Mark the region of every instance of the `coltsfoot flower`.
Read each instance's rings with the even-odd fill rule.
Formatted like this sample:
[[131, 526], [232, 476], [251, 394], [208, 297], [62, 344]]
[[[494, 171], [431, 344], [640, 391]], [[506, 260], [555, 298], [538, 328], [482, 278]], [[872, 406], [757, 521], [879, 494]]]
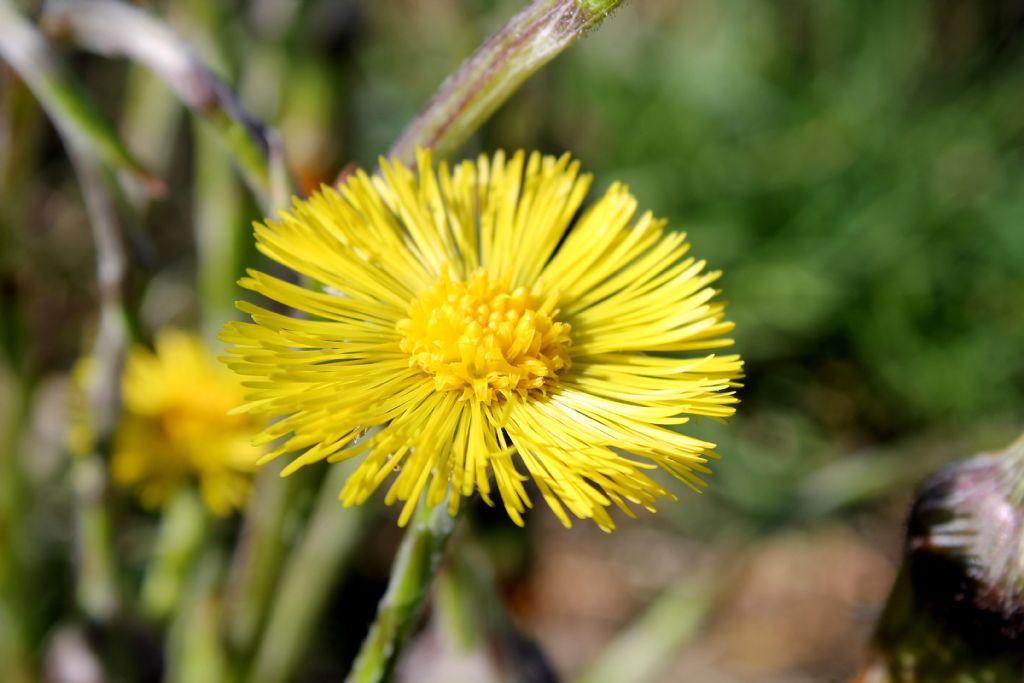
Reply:
[[132, 347], [126, 359], [123, 382], [123, 413], [114, 436], [110, 465], [112, 479], [119, 485], [134, 491], [145, 507], [160, 507], [185, 486], [197, 485], [206, 506], [213, 514], [224, 515], [244, 504], [250, 490], [251, 474], [262, 452], [251, 444], [263, 422], [251, 416], [227, 414], [245, 398], [239, 379], [215, 360], [197, 336], [179, 331], [164, 330], [155, 339], [155, 353], [141, 346]]
[[390, 478], [385, 502], [406, 501], [398, 523], [406, 523], [425, 488], [428, 504], [446, 503], [453, 514], [474, 491], [492, 505], [495, 492], [517, 525], [532, 502], [526, 486], [530, 478], [558, 518], [569, 527], [571, 514], [612, 530], [611, 504], [633, 516], [630, 503], [652, 510], [658, 496], [674, 497], [649, 472], [659, 466], [693, 488], [701, 487], [713, 445], [675, 430], [694, 414], [723, 418], [733, 413], [741, 358], [709, 352], [731, 344], [721, 302], [711, 285], [720, 275], [687, 254], [686, 239], [647, 212], [634, 221], [637, 203], [625, 186], [616, 183], [579, 216], [591, 179], [568, 157], [499, 153], [432, 170], [429, 152], [420, 151], [417, 171], [382, 159], [380, 177], [357, 172], [338, 188], [327, 188], [255, 229], [258, 249], [308, 279], [306, 287], [251, 270], [242, 285], [302, 314], [296, 318], [242, 302], [253, 321], [228, 323], [221, 337], [232, 345], [228, 365], [249, 379], [248, 402], [241, 411], [280, 417], [266, 429], [259, 442], [281, 441], [266, 459], [297, 451], [285, 474], [310, 463], [362, 458], [339, 496], [346, 505], [363, 502]]

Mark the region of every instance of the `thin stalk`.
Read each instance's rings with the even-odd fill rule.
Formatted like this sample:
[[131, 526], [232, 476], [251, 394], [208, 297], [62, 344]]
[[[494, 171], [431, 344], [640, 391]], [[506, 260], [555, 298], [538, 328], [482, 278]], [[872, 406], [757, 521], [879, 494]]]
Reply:
[[221, 324], [237, 316], [235, 302], [239, 297], [237, 282], [242, 273], [242, 257], [245, 239], [248, 235], [248, 203], [244, 191], [232, 169], [231, 161], [207, 126], [195, 125], [194, 197], [193, 216], [198, 271], [197, 275], [201, 314], [202, 331], [206, 339], [214, 342]]
[[0, 592], [0, 679], [8, 683], [32, 683], [39, 680], [38, 674], [32, 670], [32, 655], [35, 646], [25, 635], [25, 622], [23, 610], [11, 604], [11, 596]]
[[203, 545], [209, 520], [204, 506], [197, 492], [187, 486], [167, 504], [163, 511], [155, 547], [148, 565], [142, 586], [141, 609], [146, 616], [160, 620], [169, 618], [178, 607], [184, 593], [186, 584]]
[[250, 654], [258, 639], [269, 607], [269, 601], [281, 572], [287, 550], [290, 531], [297, 522], [294, 502], [306, 482], [299, 473], [282, 480], [279, 474], [283, 465], [279, 460], [262, 467], [257, 475], [254, 489], [244, 516], [244, 523], [240, 538], [232, 558], [227, 584], [226, 606], [223, 612], [224, 622], [224, 635], [234, 653], [244, 657]]
[[585, 672], [575, 679], [575, 683], [640, 683], [658, 679], [663, 668], [677, 652], [697, 635], [719, 602], [723, 591], [716, 581], [703, 578], [686, 577], [670, 586], [632, 623], [611, 642], [590, 665]]
[[112, 550], [112, 531], [107, 502], [107, 476], [104, 464], [108, 458], [121, 405], [121, 381], [124, 359], [129, 336], [127, 315], [122, 298], [126, 261], [113, 199], [102, 170], [97, 163], [73, 142], [65, 142], [79, 179], [95, 244], [100, 305], [100, 316], [97, 334], [91, 350], [92, 370], [86, 391], [93, 443], [88, 454], [75, 459], [72, 470], [76, 494], [79, 552], [79, 600], [85, 612], [98, 619], [110, 619], [119, 604], [114, 556]]
[[[193, 127], [195, 144], [193, 217], [196, 243], [201, 321], [204, 336], [212, 341], [223, 321], [238, 315], [234, 307], [244, 245], [249, 237], [248, 205], [231, 167], [239, 167], [250, 188], [263, 187], [255, 193], [264, 211], [283, 207], [289, 198], [290, 186], [274, 133], [260, 124], [240, 128], [270, 138], [236, 141], [243, 145], [241, 158], [225, 137], [227, 131], [201, 119], [201, 112], [210, 106], [239, 114], [244, 121], [253, 121], [237, 102], [237, 98], [194, 55], [191, 48], [154, 19], [133, 8], [129, 21], [148, 23], [177, 54], [177, 70], [153, 68], [200, 117]], [[302, 497], [310, 479], [301, 475], [282, 481], [279, 476], [282, 465], [279, 461], [260, 468], [244, 515], [241, 534], [229, 562], [220, 630], [231, 654], [231, 670], [223, 680], [237, 680], [256, 650], [289, 550], [290, 540], [303, 509]], [[206, 63], [218, 66], [223, 74], [235, 71], [225, 50], [222, 20], [223, 8], [200, 0], [191, 0], [176, 8], [190, 28], [187, 41], [198, 48]], [[251, 158], [245, 150], [266, 147], [274, 153], [263, 163], [264, 167], [247, 175], [240, 159]], [[209, 104], [182, 90], [192, 79], [218, 85]], [[251, 175], [272, 179], [269, 191], [264, 181], [254, 182]]]
[[111, 527], [107, 505], [107, 476], [105, 467], [121, 407], [121, 382], [124, 359], [129, 336], [128, 317], [123, 303], [122, 290], [127, 264], [113, 198], [102, 169], [94, 159], [73, 140], [64, 140], [81, 186], [95, 246], [100, 305], [100, 316], [97, 334], [91, 350], [92, 368], [86, 389], [93, 442], [89, 454], [76, 458], [72, 472], [76, 493], [79, 551], [79, 596], [83, 609], [95, 618], [106, 619], [112, 616], [118, 605]]
[[88, 156], [92, 156], [112, 167], [127, 171], [139, 179], [151, 193], [158, 194], [163, 191], [163, 182], [148, 171], [144, 167], [129, 150], [79, 85], [67, 76], [65, 70], [51, 48], [30, 23], [18, 13], [9, 0], [0, 0], [0, 55], [26, 83], [41, 104], [67, 144], [74, 144], [83, 149]]
[[480, 47], [457, 71], [447, 78], [422, 112], [410, 123], [388, 153], [409, 164], [414, 162], [417, 147], [431, 147], [438, 158], [446, 157], [458, 149], [523, 82], [609, 15], [623, 0], [534, 0]]
[[[94, 363], [93, 380], [87, 388], [92, 411], [91, 419], [95, 440], [93, 457], [101, 457], [109, 442], [113, 426], [120, 409], [120, 377], [128, 326], [121, 293], [126, 267], [121, 228], [105, 166], [135, 175], [151, 193], [163, 192], [163, 182], [149, 173], [135, 158], [78, 85], [67, 77], [61, 64], [44, 38], [16, 11], [8, 0], [0, 0], [0, 54], [23, 80], [38, 100], [57, 130], [66, 148], [79, 181], [95, 245], [100, 303], [100, 319], [92, 353]], [[101, 503], [103, 484], [90, 473], [77, 482], [76, 489], [85, 495], [81, 502], [87, 507]], [[84, 525], [99, 510], [93, 509], [89, 514], [79, 515], [78, 521]], [[93, 537], [99, 537], [98, 530], [105, 525], [93, 520]], [[90, 465], [78, 469], [88, 473]]]
[[96, 619], [109, 619], [118, 605], [113, 557], [110, 551], [110, 524], [105, 505], [106, 476], [103, 464], [120, 408], [120, 378], [127, 337], [127, 318], [121, 295], [126, 263], [115, 205], [102, 164], [106, 163], [141, 173], [141, 167], [132, 159], [116, 137], [63, 76], [60, 65], [45, 40], [4, 0], [0, 0], [0, 52], [36, 95], [60, 134], [78, 177], [95, 245], [100, 312], [97, 334], [92, 349], [93, 368], [87, 391], [93, 439], [91, 452], [74, 462], [72, 473], [76, 494], [79, 562], [78, 593], [82, 608]]
[[116, 573], [114, 557], [112, 550], [112, 524], [105, 505], [106, 493], [106, 472], [101, 458], [96, 453], [85, 456], [76, 457], [72, 464], [71, 476], [75, 492], [75, 529], [77, 560], [76, 567], [76, 588], [77, 600], [84, 613], [99, 621], [107, 621], [114, 615], [120, 604], [119, 594], [115, 578]]
[[168, 665], [164, 680], [168, 683], [193, 683], [197, 681], [226, 681], [227, 660], [218, 631], [222, 604], [219, 593], [224, 567], [224, 559], [219, 548], [212, 546], [206, 549], [191, 577], [190, 583], [168, 635]]
[[278, 587], [254, 663], [247, 678], [250, 683], [283, 683], [294, 680], [297, 669], [313, 640], [312, 635], [327, 606], [332, 589], [343, 579], [345, 570], [365, 530], [364, 523], [369, 513], [366, 505], [347, 510], [338, 504], [337, 494], [354, 468], [356, 462], [350, 461], [330, 468], [322, 484], [318, 502], [297, 549], [291, 554]]
[[79, 181], [94, 241], [100, 306], [99, 324], [92, 350], [93, 369], [87, 390], [93, 439], [91, 453], [75, 462], [72, 474], [77, 492], [79, 535], [81, 557], [80, 594], [85, 608], [96, 616], [108, 616], [114, 605], [113, 563], [109, 551], [109, 524], [104, 506], [105, 474], [102, 462], [109, 445], [120, 408], [121, 371], [128, 335], [127, 317], [122, 298], [126, 261], [120, 225], [103, 163], [140, 172], [142, 168], [132, 159], [116, 136], [76, 93], [75, 87], [65, 79], [58, 61], [47, 43], [29, 23], [15, 11], [7, 0], [0, 0], [0, 53], [32, 90], [53, 122], [64, 143]]
[[491, 664], [486, 680], [514, 682], [555, 683], [558, 678], [540, 648], [520, 631], [507, 615], [498, 592], [493, 568], [482, 548], [469, 537], [463, 536], [437, 580], [433, 605], [432, 628], [441, 635], [440, 643], [457, 658], [478, 658]]
[[[165, 83], [143, 67], [131, 65], [125, 85], [124, 105], [122, 109], [119, 126], [126, 144], [137, 150], [140, 158], [147, 166], [162, 177], [166, 176], [177, 141], [177, 133], [184, 109], [178, 99]], [[144, 215], [152, 198], [133, 184], [126, 183], [125, 192], [129, 203], [137, 214]]]
[[164, 80], [193, 113], [208, 124], [232, 158], [239, 171], [267, 214], [284, 206], [293, 191], [277, 133], [247, 113], [230, 88], [204, 65], [185, 41], [160, 19], [137, 7], [114, 0], [92, 0], [86, 3], [69, 0], [58, 0], [48, 4], [44, 23], [50, 33], [67, 39], [84, 49], [111, 57], [124, 57], [145, 65]]
[[26, 524], [29, 491], [21, 459], [21, 442], [25, 426], [28, 421], [31, 392], [27, 387], [28, 382], [0, 365], [0, 434], [4, 435], [0, 452], [0, 680], [25, 683], [33, 679], [30, 667], [32, 646], [32, 597], [35, 593], [34, 577], [26, 557], [32, 533]]
[[378, 612], [347, 679], [348, 683], [381, 683], [390, 680], [407, 641], [420, 617], [424, 603], [444, 555], [448, 542], [455, 527], [455, 519], [448, 513], [446, 501], [432, 508], [421, 501], [410, 526], [401, 544], [392, 569], [388, 587], [378, 606]]

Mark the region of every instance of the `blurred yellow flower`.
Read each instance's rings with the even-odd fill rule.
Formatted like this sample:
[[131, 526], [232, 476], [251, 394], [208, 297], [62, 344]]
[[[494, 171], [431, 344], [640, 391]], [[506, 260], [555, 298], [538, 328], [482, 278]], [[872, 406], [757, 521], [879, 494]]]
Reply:
[[632, 516], [629, 502], [652, 510], [656, 497], [673, 495], [647, 473], [658, 465], [693, 488], [701, 487], [711, 444], [673, 429], [694, 415], [727, 417], [734, 412], [734, 388], [743, 364], [738, 356], [706, 353], [732, 343], [721, 336], [732, 328], [711, 285], [720, 275], [689, 256], [684, 234], [665, 230], [665, 222], [646, 213], [634, 221], [636, 199], [618, 183], [577, 217], [592, 180], [568, 157], [498, 154], [432, 170], [429, 153], [423, 151], [416, 172], [396, 162], [381, 161], [381, 176], [354, 173], [339, 189], [328, 188], [255, 229], [260, 251], [321, 286], [308, 289], [253, 270], [242, 285], [309, 317], [291, 317], [242, 302], [253, 323], [228, 323], [221, 337], [232, 345], [229, 366], [252, 379], [244, 412], [282, 417], [265, 430], [261, 443], [286, 437], [266, 458], [300, 450], [285, 472], [324, 459], [335, 462], [361, 455], [363, 459], [340, 493], [344, 504], [362, 503], [391, 476], [385, 502], [406, 501], [398, 523], [405, 524], [425, 488], [430, 505], [445, 500], [454, 515], [462, 498], [477, 492], [490, 505], [495, 487], [510, 517], [518, 524], [531, 501], [525, 485], [529, 478], [566, 527], [572, 514], [609, 530], [615, 527], [608, 509], [613, 503]]
[[250, 490], [251, 474], [261, 453], [251, 442], [262, 424], [252, 416], [228, 414], [243, 399], [244, 391], [237, 377], [217, 362], [196, 335], [166, 329], [156, 336], [154, 353], [139, 345], [131, 349], [126, 360], [123, 383], [123, 413], [114, 436], [110, 466], [112, 478], [117, 484], [135, 491], [144, 507], [159, 507], [186, 485], [197, 484], [205, 505], [213, 514], [224, 515], [244, 504]]

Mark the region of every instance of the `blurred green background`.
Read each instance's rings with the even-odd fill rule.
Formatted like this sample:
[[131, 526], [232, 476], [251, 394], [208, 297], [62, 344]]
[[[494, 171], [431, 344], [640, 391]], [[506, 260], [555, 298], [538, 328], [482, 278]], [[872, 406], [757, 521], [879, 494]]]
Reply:
[[[695, 430], [718, 443], [722, 458], [707, 494], [690, 494], [608, 537], [584, 526], [563, 532], [543, 510], [532, 513], [526, 533], [494, 514], [479, 522], [513, 620], [536, 638], [561, 673], [575, 676], [668, 585], [711, 598], [647, 626], [679, 640], [649, 680], [742, 681], [842, 680], [853, 672], [898, 558], [901, 516], [915, 481], [948, 459], [1000, 448], [1021, 432], [1024, 391], [1024, 6], [1003, 0], [812, 1], [808, 0], [630, 0], [597, 30], [527, 83], [469, 144], [464, 153], [521, 148], [573, 153], [596, 178], [596, 190], [624, 179], [645, 206], [689, 233], [694, 253], [725, 272], [721, 282], [747, 369], [739, 415], [726, 426], [703, 421]], [[331, 180], [346, 164], [373, 165], [447, 74], [522, 4], [511, 0], [405, 0], [386, 2], [298, 0], [210, 3], [147, 3], [181, 31], [237, 90], [252, 113], [280, 129], [290, 163], [306, 189]], [[39, 482], [54, 481], [62, 467], [63, 381], [95, 325], [96, 304], [91, 243], [74, 177], [58, 140], [24, 87], [8, 70], [0, 81], [0, 323], [6, 369], [0, 371], [6, 448], [26, 459]], [[166, 324], [198, 326], [204, 274], [197, 273], [192, 225], [203, 220], [243, 226], [260, 215], [237, 180], [223, 173], [206, 195], [196, 170], [219, 168], [200, 156], [202, 134], [163, 88], [135, 66], [68, 51], [70, 62], [137, 153], [169, 181], [165, 198], [137, 201], [129, 232], [134, 264], [128, 289], [141, 337]], [[386, 519], [355, 575], [379, 591], [395, 539]], [[37, 501], [53, 548], [66, 547], [67, 511], [55, 487]], [[322, 649], [341, 637], [359, 640], [358, 628], [337, 626], [317, 638]], [[344, 623], [351, 587], [336, 594], [330, 624]], [[47, 560], [58, 585], [65, 570], [56, 555]], [[320, 681], [315, 657], [303, 680]], [[408, 680], [428, 680], [429, 662]], [[244, 244], [237, 262], [256, 263]], [[32, 398], [23, 413], [17, 395]]]

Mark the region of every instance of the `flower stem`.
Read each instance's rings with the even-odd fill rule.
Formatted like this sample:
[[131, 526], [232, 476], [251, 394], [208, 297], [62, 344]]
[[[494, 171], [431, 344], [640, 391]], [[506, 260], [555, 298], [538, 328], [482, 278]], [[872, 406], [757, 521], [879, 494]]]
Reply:
[[444, 569], [438, 578], [432, 605], [431, 629], [438, 634], [439, 658], [451, 657], [454, 661], [474, 659], [488, 662], [486, 670], [479, 673], [480, 679], [506, 682], [556, 683], [558, 679], [541, 649], [518, 629], [506, 613], [497, 589], [495, 572], [483, 548], [467, 533], [452, 551]]
[[94, 439], [89, 453], [76, 459], [72, 473], [76, 491], [76, 517], [79, 527], [80, 557], [79, 596], [83, 607], [93, 618], [108, 619], [118, 607], [115, 561], [112, 548], [112, 525], [108, 508], [105, 463], [108, 459], [121, 409], [121, 387], [124, 359], [130, 336], [128, 320], [122, 293], [127, 265], [121, 230], [107, 176], [98, 162], [72, 138], [64, 141], [79, 180], [95, 244], [100, 305], [99, 325], [91, 352], [94, 368], [87, 387], [90, 420]]
[[388, 587], [379, 605], [376, 617], [347, 678], [347, 683], [382, 683], [390, 679], [404, 647], [421, 613], [425, 600], [444, 554], [449, 539], [455, 527], [455, 519], [448, 513], [446, 502], [432, 508], [421, 501], [411, 524], [401, 544], [392, 569]]
[[284, 480], [280, 478], [281, 463], [269, 463], [259, 471], [246, 511], [240, 539], [234, 551], [228, 575], [223, 628], [226, 639], [233, 652], [241, 656], [247, 656], [251, 653], [262, 628], [268, 608], [268, 603], [280, 574], [287, 548], [288, 531], [297, 521], [294, 504], [304, 482], [297, 474]]
[[711, 581], [686, 576], [670, 586], [632, 623], [618, 634], [615, 638], [588, 667], [586, 671], [575, 679], [575, 683], [637, 683], [656, 679], [667, 662], [698, 634], [700, 628], [707, 620], [722, 596], [723, 591]]
[[439, 159], [448, 156], [464, 143], [482, 124], [524, 81], [602, 21], [623, 0], [534, 0], [487, 41], [453, 74], [444, 82], [422, 112], [411, 122], [391, 149], [389, 155], [409, 164], [414, 163], [416, 147], [431, 147]]
[[164, 679], [167, 683], [191, 683], [195, 681], [226, 681], [227, 656], [219, 636], [220, 614], [222, 607], [219, 592], [224, 566], [224, 559], [220, 550], [215, 546], [208, 546], [199, 559], [178, 607], [168, 633], [167, 649], [168, 653], [167, 666]]
[[160, 183], [146, 173], [65, 73], [46, 40], [5, 0], [0, 0], [0, 54], [28, 85], [56, 127], [71, 160], [80, 185], [95, 246], [100, 308], [98, 329], [91, 353], [95, 364], [87, 389], [93, 442], [89, 454], [76, 459], [71, 473], [76, 492], [76, 515], [79, 549], [78, 597], [83, 608], [91, 617], [102, 620], [112, 616], [118, 605], [114, 557], [111, 550], [111, 525], [105, 501], [106, 479], [103, 462], [111, 444], [113, 432], [120, 409], [121, 370], [129, 332], [122, 292], [127, 263], [107, 166], [128, 169], [148, 180], [152, 190]]
[[142, 583], [141, 606], [147, 617], [162, 620], [169, 618], [180, 604], [188, 579], [205, 540], [208, 523], [207, 514], [198, 493], [190, 488], [185, 488], [170, 501], [162, 515], [155, 548]]
[[102, 459], [95, 453], [76, 458], [73, 462], [71, 474], [75, 491], [75, 513], [77, 557], [76, 589], [78, 602], [85, 614], [101, 622], [108, 621], [118, 609], [120, 604], [112, 544], [112, 526], [106, 506], [106, 474]]
[[194, 202], [193, 215], [197, 256], [197, 275], [203, 334], [208, 341], [213, 342], [222, 323], [238, 316], [234, 303], [239, 297], [238, 279], [242, 273], [242, 256], [249, 229], [245, 191], [232, 168], [229, 155], [216, 143], [215, 136], [208, 127], [197, 122], [193, 127], [195, 144], [194, 159], [194, 194], [198, 201]]
[[5, 389], [11, 392], [6, 405], [0, 405], [0, 433], [5, 435], [0, 441], [0, 552], [0, 680], [16, 683], [25, 683], [35, 679], [30, 668], [33, 640], [31, 634], [33, 605], [31, 598], [36, 587], [31, 580], [39, 578], [27, 558], [32, 539], [31, 531], [26, 522], [29, 491], [21, 460], [21, 449], [23, 433], [29, 420], [31, 393], [27, 382], [0, 363], [0, 397]]

